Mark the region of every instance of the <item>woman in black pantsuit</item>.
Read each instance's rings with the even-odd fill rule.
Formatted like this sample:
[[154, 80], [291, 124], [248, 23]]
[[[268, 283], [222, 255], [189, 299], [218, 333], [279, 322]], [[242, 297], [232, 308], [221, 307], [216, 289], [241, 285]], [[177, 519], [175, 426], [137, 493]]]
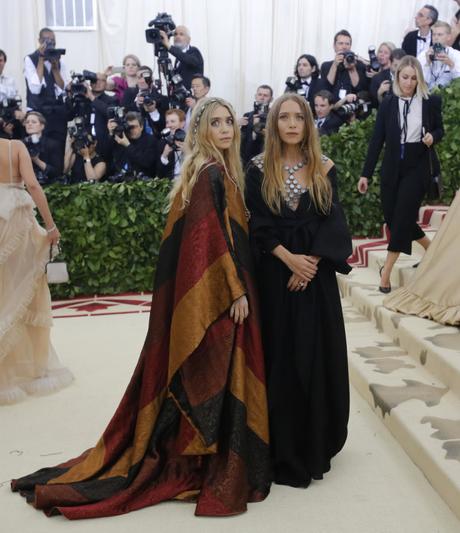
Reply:
[[429, 95], [420, 64], [413, 56], [405, 56], [397, 69], [393, 86], [393, 94], [385, 97], [379, 109], [373, 135], [370, 142], [363, 172], [358, 184], [358, 190], [364, 194], [368, 187], [368, 180], [372, 176], [382, 148], [385, 143], [385, 148], [381, 170], [381, 201], [385, 219], [390, 231], [390, 238], [386, 260], [381, 270], [380, 291], [386, 293], [391, 291], [390, 277], [392, 269], [400, 253], [411, 254], [412, 241], [417, 241], [426, 249], [431, 243], [417, 223], [418, 212], [426, 192], [432, 170], [436, 171], [440, 167], [435, 152], [431, 150], [431, 164], [429, 147], [441, 140], [444, 132], [441, 111], [441, 98], [436, 95]]

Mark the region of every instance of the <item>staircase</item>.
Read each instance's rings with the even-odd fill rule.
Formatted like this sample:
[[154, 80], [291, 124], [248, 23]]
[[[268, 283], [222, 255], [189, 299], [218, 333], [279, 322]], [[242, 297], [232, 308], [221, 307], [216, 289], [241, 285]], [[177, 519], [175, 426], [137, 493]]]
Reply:
[[[351, 261], [355, 269], [347, 276], [338, 275], [348, 341], [350, 376], [352, 384], [374, 409], [376, 413], [460, 520], [460, 328], [443, 326], [438, 323], [416, 317], [399, 314], [382, 307], [384, 295], [378, 291], [379, 269], [385, 260], [387, 235], [384, 231], [380, 239], [354, 240], [354, 251]], [[392, 272], [392, 288], [406, 284], [415, 273], [413, 266], [422, 257], [422, 248], [415, 242], [412, 257], [401, 255]], [[427, 235], [433, 238], [445, 215], [447, 207], [422, 207], [420, 220]]]

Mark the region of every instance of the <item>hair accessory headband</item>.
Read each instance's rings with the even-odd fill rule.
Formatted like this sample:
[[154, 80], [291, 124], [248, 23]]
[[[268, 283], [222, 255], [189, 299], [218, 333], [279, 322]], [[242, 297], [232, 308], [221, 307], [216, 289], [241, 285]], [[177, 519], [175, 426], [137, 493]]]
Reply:
[[208, 106], [213, 103], [217, 103], [219, 100], [215, 98], [210, 98], [210, 99], [203, 103], [200, 110], [198, 112], [194, 122], [193, 133], [193, 144], [195, 144], [196, 136], [200, 120], [203, 113]]

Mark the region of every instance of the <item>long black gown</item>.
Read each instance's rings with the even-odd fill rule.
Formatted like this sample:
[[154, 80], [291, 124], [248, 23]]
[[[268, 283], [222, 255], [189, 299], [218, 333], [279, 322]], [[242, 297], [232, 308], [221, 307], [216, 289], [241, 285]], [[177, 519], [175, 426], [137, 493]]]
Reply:
[[[247, 167], [247, 204], [251, 214], [250, 225], [251, 237], [256, 260], [256, 275], [260, 294], [263, 338], [266, 364], [272, 464], [274, 481], [278, 483], [306, 487], [312, 479], [321, 479], [330, 468], [330, 459], [340, 451], [346, 441], [349, 410], [349, 389], [346, 340], [336, 272], [347, 273], [351, 270], [346, 261], [351, 252], [351, 239], [343, 211], [338, 200], [335, 166], [327, 173], [333, 187], [333, 205], [328, 216], [318, 214], [307, 192], [302, 195], [297, 209], [293, 210], [284, 203], [281, 214], [277, 217], [268, 208], [261, 195], [262, 167], [261, 157], [257, 155]], [[317, 274], [304, 291], [292, 292], [286, 289], [291, 273], [284, 263], [270, 253], [279, 244], [296, 253], [320, 256]]]

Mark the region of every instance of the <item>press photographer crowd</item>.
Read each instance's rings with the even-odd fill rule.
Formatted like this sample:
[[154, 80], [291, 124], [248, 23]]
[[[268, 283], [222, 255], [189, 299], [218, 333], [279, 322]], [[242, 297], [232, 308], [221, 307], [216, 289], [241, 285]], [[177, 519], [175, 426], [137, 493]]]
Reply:
[[[121, 74], [114, 74], [111, 67], [99, 73], [84, 70], [80, 73], [70, 71], [63, 60], [66, 50], [57, 47], [54, 31], [45, 27], [39, 33], [38, 48], [23, 60], [27, 94], [25, 107], [19, 97], [15, 80], [4, 74], [7, 64], [7, 51], [0, 50], [0, 138], [22, 139], [31, 156], [35, 173], [40, 184], [92, 182], [107, 180], [112, 182], [159, 177], [173, 179], [179, 175], [184, 153], [184, 142], [193, 107], [211, 91], [211, 81], [205, 74], [204, 61], [199, 49], [191, 45], [191, 34], [185, 26], [176, 26], [170, 15], [162, 13], [149, 23], [145, 39], [153, 45], [158, 76], [154, 77], [152, 68], [132, 54], [125, 55]], [[355, 120], [364, 120], [392, 90], [394, 74], [404, 55], [416, 56], [422, 67], [424, 77], [430, 91], [460, 77], [460, 9], [451, 24], [438, 20], [438, 12], [433, 6], [425, 5], [415, 16], [416, 29], [405, 36], [400, 47], [391, 42], [382, 42], [379, 47], [369, 46], [367, 59], [353, 51], [352, 35], [346, 30], [338, 31], [333, 40], [334, 58], [320, 64], [314, 55], [307, 53], [300, 55], [295, 64], [293, 73], [286, 78], [285, 92], [294, 92], [305, 98], [314, 114], [319, 135], [330, 135]], [[241, 156], [244, 163], [263, 151], [266, 119], [274, 94], [270, 85], [263, 83], [256, 89], [253, 108], [239, 119], [241, 131]]]

